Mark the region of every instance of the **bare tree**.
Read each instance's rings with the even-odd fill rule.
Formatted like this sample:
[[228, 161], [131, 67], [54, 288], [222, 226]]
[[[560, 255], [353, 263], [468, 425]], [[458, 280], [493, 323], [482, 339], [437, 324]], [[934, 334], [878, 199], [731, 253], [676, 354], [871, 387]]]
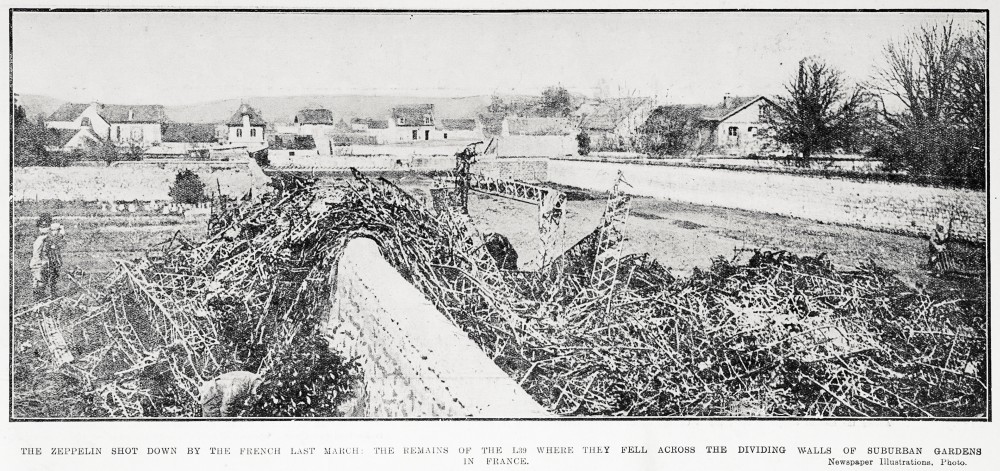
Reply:
[[[948, 103], [954, 84], [954, 72], [960, 60], [959, 41], [954, 32], [953, 22], [938, 25], [924, 26], [902, 40], [886, 45], [884, 53], [886, 65], [878, 70], [874, 88], [881, 94], [882, 112], [889, 125], [899, 125], [903, 121], [911, 120], [917, 124], [936, 123], [945, 120], [949, 111]], [[899, 101], [887, 106], [885, 100], [887, 96]], [[902, 109], [894, 111], [900, 104]]]
[[785, 87], [785, 95], [774, 98], [775, 105], [764, 119], [775, 132], [775, 140], [792, 146], [800, 152], [803, 160], [809, 159], [812, 153], [850, 147], [853, 143], [864, 120], [867, 110], [866, 104], [867, 96], [861, 88], [849, 86], [841, 71], [816, 58], [805, 58], [800, 61], [797, 74]]
[[872, 88], [880, 93], [881, 141], [875, 146], [878, 155], [890, 169], [902, 169], [915, 176], [948, 177], [974, 189], [985, 186], [986, 60], [985, 25], [981, 24], [977, 30], [966, 33], [955, 28], [953, 20], [944, 23], [924, 25], [898, 41], [887, 44], [884, 52], [885, 64], [878, 70]]

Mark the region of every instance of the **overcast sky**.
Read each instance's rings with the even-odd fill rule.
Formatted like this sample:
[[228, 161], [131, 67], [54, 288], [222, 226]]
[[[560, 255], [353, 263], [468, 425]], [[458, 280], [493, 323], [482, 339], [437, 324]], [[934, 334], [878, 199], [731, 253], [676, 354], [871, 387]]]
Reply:
[[743, 95], [778, 93], [802, 56], [819, 55], [859, 82], [871, 76], [885, 43], [922, 24], [952, 18], [964, 26], [985, 15], [912, 13], [563, 13], [394, 14], [342, 13], [15, 13], [13, 19], [14, 49], [14, 91], [82, 102], [185, 104], [227, 98], [316, 94], [412, 94], [462, 96], [496, 93], [539, 93], [545, 86], [559, 84], [573, 91], [593, 94], [602, 82], [611, 94], [659, 95], [674, 103], [716, 103], [725, 92]]

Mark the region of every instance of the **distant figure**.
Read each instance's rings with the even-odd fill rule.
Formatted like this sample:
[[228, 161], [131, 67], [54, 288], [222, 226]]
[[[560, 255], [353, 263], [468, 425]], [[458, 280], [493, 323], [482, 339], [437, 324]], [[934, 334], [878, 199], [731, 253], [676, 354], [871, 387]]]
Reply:
[[937, 223], [930, 238], [929, 245], [929, 265], [932, 272], [936, 275], [941, 275], [952, 269], [952, 260], [947, 248], [947, 243], [949, 236], [948, 231], [946, 231], [943, 224]]
[[64, 243], [64, 230], [60, 224], [52, 222], [52, 216], [44, 212], [36, 221], [36, 226], [38, 233], [33, 244], [32, 253], [29, 265], [32, 275], [32, 286], [35, 303], [58, 295], [57, 287], [59, 274], [62, 264], [62, 250]]
[[215, 378], [207, 381], [199, 388], [199, 401], [202, 406], [202, 417], [230, 417], [237, 416], [244, 406], [245, 400], [257, 394], [257, 389], [263, 381], [260, 375], [246, 371], [235, 371], [222, 374]]
[[497, 233], [492, 233], [485, 236], [485, 242], [487, 251], [497, 263], [498, 268], [505, 270], [517, 270], [518, 254], [510, 242], [504, 235]]

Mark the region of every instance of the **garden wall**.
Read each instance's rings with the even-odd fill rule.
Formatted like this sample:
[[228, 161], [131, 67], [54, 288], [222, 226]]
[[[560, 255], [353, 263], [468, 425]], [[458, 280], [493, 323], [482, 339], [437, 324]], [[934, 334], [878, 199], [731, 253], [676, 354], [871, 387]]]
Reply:
[[515, 418], [544, 417], [550, 415], [488, 358], [483, 351], [384, 260], [375, 242], [369, 239], [354, 239], [345, 248], [335, 274], [336, 286], [329, 323], [331, 345], [350, 357], [359, 356], [363, 378], [354, 410], [346, 413], [366, 417], [496, 417]]
[[633, 194], [722, 207], [750, 210], [855, 226], [882, 231], [915, 235], [929, 235], [938, 221], [947, 225], [951, 221], [952, 233], [956, 238], [976, 242], [987, 242], [987, 198], [984, 192], [881, 182], [868, 182], [777, 173], [669, 166], [553, 160], [549, 164], [549, 182], [603, 191], [610, 190], [619, 169], [623, 171], [627, 182], [632, 186], [628, 191]]
[[269, 179], [250, 158], [238, 161], [214, 162], [210, 161], [152, 160], [133, 162], [117, 162], [110, 166], [99, 167], [89, 166], [54, 167], [18, 167], [13, 170], [13, 200], [143, 201], [170, 201], [169, 191], [179, 170], [192, 169], [205, 184], [207, 192], [213, 193], [219, 190], [227, 196], [240, 197], [250, 191], [257, 195], [264, 190]]

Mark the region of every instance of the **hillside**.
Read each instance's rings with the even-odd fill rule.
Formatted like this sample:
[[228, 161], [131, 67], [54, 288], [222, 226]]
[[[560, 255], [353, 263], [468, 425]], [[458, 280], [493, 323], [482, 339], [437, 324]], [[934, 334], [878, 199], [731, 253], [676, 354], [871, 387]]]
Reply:
[[19, 104], [24, 108], [26, 115], [30, 120], [34, 121], [39, 114], [44, 115], [46, 118], [58, 108], [65, 100], [43, 95], [20, 94], [19, 97]]
[[443, 97], [361, 96], [357, 95], [318, 95], [314, 96], [270, 97], [253, 97], [242, 100], [238, 99], [230, 99], [190, 105], [165, 107], [169, 119], [178, 122], [221, 122], [229, 118], [243, 101], [259, 109], [268, 122], [291, 122], [296, 112], [302, 109], [321, 107], [332, 111], [335, 121], [342, 119], [348, 121], [354, 117], [383, 118], [387, 117], [392, 107], [399, 104], [434, 103], [437, 116], [453, 118], [473, 117], [490, 103], [490, 96], [477, 96], [457, 98]]

